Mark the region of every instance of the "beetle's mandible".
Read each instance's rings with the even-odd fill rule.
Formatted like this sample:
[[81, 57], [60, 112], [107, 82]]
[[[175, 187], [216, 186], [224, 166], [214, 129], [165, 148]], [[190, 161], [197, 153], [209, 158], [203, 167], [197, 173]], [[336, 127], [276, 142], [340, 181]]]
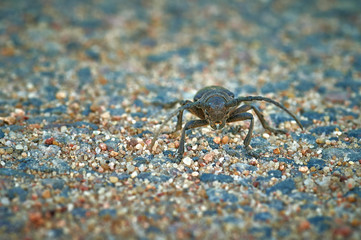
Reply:
[[[154, 134], [152, 141], [149, 147], [152, 150], [154, 144], [161, 131], [162, 127], [173, 117], [178, 114], [176, 128], [172, 133], [182, 129], [180, 141], [178, 151], [178, 158], [182, 158], [184, 153], [185, 134], [186, 130], [209, 125], [215, 130], [221, 129], [228, 123], [247, 120], [250, 120], [250, 124], [248, 132], [244, 140], [244, 145], [248, 150], [250, 149], [249, 145], [252, 137], [252, 132], [254, 125], [254, 118], [252, 114], [246, 111], [253, 110], [259, 119], [264, 129], [274, 133], [286, 133], [284, 130], [272, 128], [265, 120], [263, 115], [257, 107], [251, 104], [246, 104], [239, 106], [242, 102], [265, 101], [273, 104], [285, 111], [293, 118], [301, 129], [304, 129], [298, 118], [285, 107], [281, 104], [269, 98], [258, 96], [235, 97], [233, 93], [225, 88], [218, 86], [209, 86], [198, 91], [194, 97], [193, 102], [189, 100], [182, 101], [181, 106], [168, 117]], [[184, 110], [187, 110], [200, 119], [188, 121], [182, 128], [182, 120]]]

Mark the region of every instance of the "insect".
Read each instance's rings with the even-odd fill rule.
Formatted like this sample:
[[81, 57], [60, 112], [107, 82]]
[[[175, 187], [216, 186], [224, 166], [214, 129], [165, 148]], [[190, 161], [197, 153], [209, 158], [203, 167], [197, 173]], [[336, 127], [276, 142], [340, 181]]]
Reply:
[[[181, 105], [177, 110], [170, 114], [168, 118], [163, 122], [158, 131], [154, 133], [152, 141], [149, 148], [152, 149], [155, 142], [160, 133], [163, 126], [178, 113], [176, 128], [174, 131], [168, 133], [169, 135], [183, 129], [182, 130], [180, 142], [178, 150], [178, 159], [182, 159], [184, 152], [184, 147], [186, 130], [200, 127], [208, 125], [215, 130], [219, 130], [225, 127], [226, 124], [239, 121], [250, 120], [250, 124], [247, 135], [244, 140], [244, 145], [247, 150], [252, 150], [249, 146], [251, 141], [254, 124], [254, 118], [252, 114], [247, 111], [253, 110], [262, 124], [263, 128], [274, 133], [286, 133], [286, 131], [270, 127], [266, 121], [261, 111], [255, 106], [251, 104], [246, 104], [239, 106], [242, 102], [265, 101], [273, 104], [285, 111], [293, 118], [301, 129], [304, 129], [298, 118], [285, 107], [281, 104], [269, 98], [258, 96], [235, 97], [234, 93], [220, 86], [210, 86], [202, 89], [197, 92], [194, 97], [193, 102], [189, 100], [181, 101]], [[183, 110], [187, 110], [200, 119], [191, 120], [186, 123], [182, 129]]]

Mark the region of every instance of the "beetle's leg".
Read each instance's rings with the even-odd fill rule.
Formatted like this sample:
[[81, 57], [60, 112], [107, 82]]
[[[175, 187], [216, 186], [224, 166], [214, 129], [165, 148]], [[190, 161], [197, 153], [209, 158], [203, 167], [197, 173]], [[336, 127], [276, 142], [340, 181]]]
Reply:
[[271, 132], [275, 133], [279, 133], [284, 134], [288, 132], [286, 131], [281, 129], [273, 128], [267, 123], [262, 112], [258, 109], [258, 107], [250, 105], [252, 109], [256, 114], [262, 125], [264, 129], [269, 130]]
[[[303, 127], [299, 119], [284, 106], [281, 104], [269, 98], [264, 97], [260, 96], [247, 96], [245, 97], [239, 97], [232, 100], [225, 105], [228, 107], [234, 107], [238, 106], [241, 102], [262, 101], [265, 101], [273, 104], [280, 108], [286, 112], [294, 119], [301, 129], [303, 129]], [[257, 112], [256, 114], [258, 115]]]
[[[182, 123], [183, 113], [185, 109], [181, 109], [183, 110], [180, 110], [178, 115], [177, 118], [177, 122], [175, 130], [169, 132], [165, 132], [162, 134], [172, 134], [182, 129]], [[192, 102], [188, 100], [185, 100], [180, 102], [180, 104], [183, 106], [187, 104], [192, 103]]]
[[178, 158], [181, 159], [184, 153], [184, 152], [185, 134], [186, 130], [203, 126], [208, 125], [208, 121], [204, 120], [192, 120], [188, 122], [187, 122], [184, 127], [182, 131], [181, 139], [179, 144], [178, 153]]
[[[203, 110], [199, 107], [198, 106], [194, 106], [192, 107], [187, 109], [189, 112], [201, 119], [203, 119], [205, 118]], [[184, 110], [181, 110], [178, 115], [177, 118], [177, 122], [175, 130], [173, 131], [162, 133], [165, 134], [172, 134], [176, 132], [181, 129], [182, 129], [182, 122], [183, 114]], [[192, 103], [192, 102], [188, 100], [185, 100], [181, 102], [181, 104], [182, 106], [187, 104]]]
[[193, 102], [195, 103], [188, 101], [191, 103], [187, 104], [186, 104], [180, 107], [169, 115], [164, 121], [156, 132], [153, 133], [153, 138], [149, 146], [149, 150], [150, 148], [151, 152], [157, 138], [161, 132], [162, 127], [175, 116], [181, 112], [182, 112], [187, 109], [191, 108], [197, 105], [199, 103], [197, 102]]
[[262, 112], [258, 109], [259, 108], [253, 105], [249, 105], [247, 104], [245, 105], [244, 105], [235, 110], [234, 114], [239, 113], [246, 112], [252, 109], [255, 112], [263, 127], [265, 129], [271, 132], [276, 133], [280, 133], [284, 134], [287, 132], [284, 130], [273, 128], [267, 123]]
[[[240, 121], [249, 120], [250, 120], [250, 124], [248, 132], [245, 139], [244, 138], [244, 143], [245, 147], [248, 147], [250, 143], [252, 137], [252, 133], [254, 125], [254, 119], [252, 114], [247, 112], [241, 112], [239, 113], [233, 114], [227, 119], [227, 123]], [[238, 110], [237, 108], [236, 112]]]
[[[227, 120], [227, 123], [232, 122], [248, 120], [250, 120], [250, 126], [247, 134], [245, 139], [244, 140], [244, 145], [247, 152], [250, 156], [258, 158], [259, 156], [259, 154], [253, 151], [249, 145], [252, 137], [252, 133], [254, 125], [254, 118], [252, 114], [247, 112], [242, 112], [231, 115]], [[243, 106], [236, 110], [237, 111], [243, 111], [247, 108]]]
[[203, 120], [205, 119], [205, 116], [203, 111], [202, 108], [198, 107], [191, 107], [193, 108], [189, 108], [188, 111], [192, 113], [194, 115]]

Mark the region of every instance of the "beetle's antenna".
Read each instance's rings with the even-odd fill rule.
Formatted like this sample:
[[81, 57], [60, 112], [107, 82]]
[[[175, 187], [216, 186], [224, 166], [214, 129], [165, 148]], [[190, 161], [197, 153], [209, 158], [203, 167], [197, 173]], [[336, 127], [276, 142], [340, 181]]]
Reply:
[[157, 131], [153, 134], [153, 138], [149, 146], [149, 148], [152, 152], [152, 149], [154, 145], [156, 140], [160, 134], [162, 129], [164, 125], [168, 122], [181, 111], [188, 109], [195, 106], [199, 104], [198, 100], [197, 102], [190, 103], [180, 107], [169, 115], [161, 125]]
[[297, 117], [286, 108], [286, 107], [279, 103], [269, 98], [264, 97], [260, 96], [248, 96], [244, 97], [239, 97], [234, 99], [226, 104], [227, 107], [233, 107], [238, 106], [241, 102], [260, 101], [265, 101], [273, 104], [280, 108], [289, 114], [296, 122], [301, 129], [303, 129], [303, 126]]

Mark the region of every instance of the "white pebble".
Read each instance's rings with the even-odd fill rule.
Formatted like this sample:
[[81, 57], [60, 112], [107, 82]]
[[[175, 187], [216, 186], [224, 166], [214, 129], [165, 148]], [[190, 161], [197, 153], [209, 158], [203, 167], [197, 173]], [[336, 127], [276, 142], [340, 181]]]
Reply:
[[190, 166], [191, 165], [193, 161], [190, 157], [187, 157], [183, 159], [183, 163], [188, 166]]
[[340, 131], [334, 131], [334, 134], [337, 136], [339, 136], [343, 133]]
[[143, 164], [141, 164], [138, 169], [139, 169], [139, 171], [143, 172], [147, 169], [145, 165]]
[[56, 98], [59, 99], [65, 99], [67, 97], [67, 93], [64, 91], [58, 91], [56, 94]]
[[135, 166], [129, 163], [127, 163], [127, 168], [128, 172], [133, 172], [135, 170]]
[[96, 154], [99, 154], [101, 151], [102, 150], [98, 147], [96, 147], [95, 150]]
[[326, 166], [323, 168], [324, 173], [326, 174], [330, 172], [331, 172], [331, 171], [330, 167]]
[[131, 178], [133, 178], [137, 177], [138, 174], [137, 171], [135, 171], [131, 174]]
[[74, 209], [74, 205], [71, 203], [69, 203], [67, 207], [69, 212], [73, 210]]
[[307, 173], [309, 169], [308, 168], [307, 166], [300, 166], [298, 170], [303, 173]]
[[2, 205], [7, 206], [11, 203], [10, 202], [8, 198], [6, 197], [1, 198], [1, 201], [0, 201]]
[[110, 162], [108, 165], [111, 170], [114, 170], [114, 167], [115, 163], [114, 162]]
[[23, 150], [23, 146], [19, 144], [18, 143], [15, 147], [16, 150]]
[[67, 127], [65, 126], [61, 126], [60, 131], [64, 133], [65, 132], [67, 131]]

